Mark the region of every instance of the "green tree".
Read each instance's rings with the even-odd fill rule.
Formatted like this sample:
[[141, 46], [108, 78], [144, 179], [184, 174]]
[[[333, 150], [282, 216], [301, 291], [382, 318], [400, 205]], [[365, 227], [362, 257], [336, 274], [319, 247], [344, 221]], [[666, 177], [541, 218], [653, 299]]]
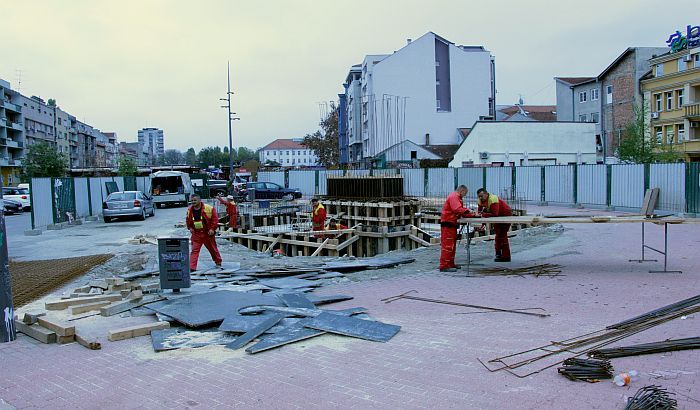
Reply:
[[622, 162], [639, 163], [675, 162], [682, 158], [680, 154], [674, 150], [673, 145], [662, 142], [664, 141], [651, 136], [649, 125], [645, 116], [645, 110], [643, 106], [635, 105], [633, 120], [626, 126], [624, 134], [617, 149], [617, 155]]
[[191, 166], [196, 166], [197, 164], [197, 156], [196, 152], [194, 148], [190, 148], [185, 152], [184, 157], [184, 163]]
[[138, 174], [138, 170], [136, 162], [130, 158], [125, 156], [121, 156], [118, 162], [117, 175], [124, 176], [135, 176]]
[[169, 149], [165, 150], [163, 158], [163, 165], [180, 165], [185, 164], [185, 157], [182, 152], [176, 149]]
[[197, 161], [200, 168], [206, 168], [210, 166], [218, 167], [224, 164], [228, 164], [229, 159], [228, 154], [224, 154], [221, 148], [217, 146], [210, 146], [201, 149], [197, 156]]
[[258, 158], [258, 154], [254, 151], [253, 150], [246, 147], [240, 147], [237, 151], [237, 155], [235, 157], [236, 161], [242, 164], [250, 160]]
[[319, 158], [319, 163], [327, 168], [335, 168], [339, 165], [340, 155], [338, 125], [338, 111], [334, 103], [331, 103], [331, 109], [328, 115], [320, 123], [321, 129], [311, 134], [307, 134], [301, 144], [314, 151], [315, 155]]
[[45, 142], [40, 142], [29, 146], [24, 160], [23, 175], [25, 178], [44, 177], [65, 177], [68, 171], [68, 158], [66, 154], [58, 152], [56, 148]]

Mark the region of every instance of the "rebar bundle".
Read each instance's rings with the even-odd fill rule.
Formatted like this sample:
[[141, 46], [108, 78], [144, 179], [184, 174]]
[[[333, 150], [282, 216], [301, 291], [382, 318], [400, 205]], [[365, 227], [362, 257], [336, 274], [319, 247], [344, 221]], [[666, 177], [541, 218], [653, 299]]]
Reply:
[[612, 348], [595, 350], [588, 353], [588, 356], [594, 358], [614, 358], [641, 355], [666, 352], [673, 351], [695, 349], [700, 348], [700, 336], [691, 338], [668, 340], [660, 342], [634, 345], [632, 346]]
[[558, 368], [559, 373], [573, 381], [580, 380], [591, 382], [596, 382], [602, 379], [609, 379], [613, 377], [614, 370], [609, 360], [571, 358], [564, 361], [562, 367]]
[[[479, 359], [483, 366], [492, 372], [504, 370], [520, 378], [526, 377], [563, 363], [564, 359], [558, 360], [559, 354], [568, 354], [575, 358], [589, 353], [643, 331], [683, 316], [700, 312], [700, 306], [691, 306], [692, 300], [696, 304], [700, 303], [700, 295], [647, 313], [634, 318], [606, 328], [564, 340], [551, 342], [545, 345], [489, 360], [488, 364], [501, 366], [493, 369]], [[535, 370], [527, 371], [531, 365], [547, 358], [553, 362]], [[516, 371], [527, 372], [526, 374], [515, 373]]]
[[624, 410], [669, 410], [678, 408], [676, 400], [670, 397], [675, 393], [669, 393], [666, 389], [662, 389], [661, 386], [651, 385], [640, 388], [633, 397], [628, 398], [628, 402]]
[[541, 265], [536, 265], [518, 268], [496, 267], [479, 268], [474, 271], [479, 274], [485, 276], [519, 276], [532, 275], [536, 277], [544, 276], [547, 277], [554, 277], [560, 275], [562, 266], [555, 264], [539, 264]]

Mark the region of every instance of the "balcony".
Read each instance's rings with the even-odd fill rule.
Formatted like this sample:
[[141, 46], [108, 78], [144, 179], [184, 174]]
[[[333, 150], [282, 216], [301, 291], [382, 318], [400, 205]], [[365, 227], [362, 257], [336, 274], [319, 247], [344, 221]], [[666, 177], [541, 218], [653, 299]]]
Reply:
[[684, 108], [684, 112], [685, 110], [684, 116], [687, 118], [700, 118], [700, 103], [694, 103], [696, 104], [685, 105]]
[[21, 144], [15, 141], [7, 139], [6, 144], [8, 147], [15, 148], [19, 148]]
[[18, 113], [21, 113], [21, 107], [17, 105], [13, 104], [8, 101], [4, 101], [3, 103], [3, 107], [7, 109], [11, 110]]
[[5, 138], [0, 138], [0, 146], [6, 146], [7, 144], [7, 139]]
[[9, 166], [10, 164], [10, 160], [8, 158], [4, 157], [0, 157], [0, 166]]

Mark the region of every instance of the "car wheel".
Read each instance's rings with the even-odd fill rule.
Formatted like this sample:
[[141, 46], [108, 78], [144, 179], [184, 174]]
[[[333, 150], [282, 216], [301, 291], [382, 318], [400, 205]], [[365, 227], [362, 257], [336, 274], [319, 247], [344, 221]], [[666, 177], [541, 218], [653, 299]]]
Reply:
[[146, 219], [146, 214], [145, 209], [143, 209], [141, 214], [138, 219], [142, 221]]
[[109, 223], [112, 222], [112, 218], [110, 217], [105, 217], [103, 218], [105, 223]]
[[150, 216], [153, 217], [155, 216], [155, 206], [153, 206], [151, 210]]

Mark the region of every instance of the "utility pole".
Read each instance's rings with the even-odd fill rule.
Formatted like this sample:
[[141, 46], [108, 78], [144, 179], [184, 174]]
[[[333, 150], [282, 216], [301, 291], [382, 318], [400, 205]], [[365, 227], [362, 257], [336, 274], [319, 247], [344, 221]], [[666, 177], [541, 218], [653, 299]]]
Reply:
[[227, 108], [228, 114], [228, 123], [229, 145], [229, 178], [232, 184], [234, 181], [235, 176], [234, 167], [233, 153], [232, 138], [232, 121], [241, 119], [233, 116], [237, 113], [231, 112], [231, 95], [234, 93], [231, 91], [230, 70], [230, 62], [227, 62], [227, 81], [228, 85], [227, 90], [227, 97], [219, 99], [222, 101], [226, 101], [226, 105], [220, 106], [223, 108]]
[[14, 324], [14, 315], [11, 286], [11, 279], [9, 269], [9, 264], [7, 240], [3, 201], [2, 194], [3, 179], [0, 173], [0, 315], [4, 319], [4, 323], [0, 327], [0, 343], [10, 342], [16, 339], [16, 330]]

